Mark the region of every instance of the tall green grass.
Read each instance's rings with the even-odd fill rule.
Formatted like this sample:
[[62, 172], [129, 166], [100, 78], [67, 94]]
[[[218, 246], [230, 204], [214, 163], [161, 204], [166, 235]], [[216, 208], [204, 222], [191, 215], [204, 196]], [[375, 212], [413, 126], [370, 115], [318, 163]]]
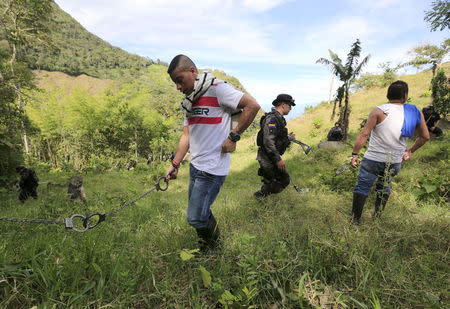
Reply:
[[[293, 182], [302, 188], [310, 188], [310, 192], [301, 195], [290, 186], [281, 194], [268, 197], [263, 204], [253, 199], [252, 194], [260, 186], [253, 146], [243, 147], [233, 156], [231, 173], [213, 207], [223, 233], [224, 248], [213, 256], [197, 256], [183, 261], [179, 252], [198, 248], [195, 232], [185, 221], [188, 165], [182, 167], [179, 179], [172, 181], [167, 192], [156, 192], [85, 233], [75, 233], [60, 226], [0, 222], [0, 306], [7, 308], [152, 308], [298, 308], [446, 308], [449, 304], [448, 286], [449, 262], [449, 231], [448, 200], [432, 193], [417, 196], [413, 189], [421, 184], [416, 181], [423, 173], [449, 175], [448, 154], [443, 154], [450, 144], [448, 136], [442, 140], [431, 142], [418, 152], [413, 161], [407, 162], [393, 185], [393, 194], [381, 219], [373, 222], [370, 215], [373, 208], [373, 196], [368, 199], [361, 226], [350, 226], [348, 219], [351, 206], [351, 191], [358, 173], [348, 168], [336, 176], [336, 168], [346, 161], [350, 147], [340, 153], [316, 150], [306, 157], [295, 144], [286, 155], [288, 168]], [[64, 189], [39, 187], [39, 200], [32, 200], [20, 205], [14, 192], [2, 192], [1, 216], [59, 219], [78, 212], [95, 211], [108, 211], [137, 196], [151, 187], [165, 167], [157, 164], [154, 168], [127, 172], [111, 172], [84, 175], [89, 202], [87, 206], [68, 203]], [[40, 174], [42, 180], [64, 179], [68, 174]], [[202, 275], [211, 277], [210, 284]], [[434, 164], [444, 159], [445, 164]]]
[[[383, 103], [382, 89], [370, 93], [355, 93], [350, 141], [344, 150], [332, 152], [316, 148], [306, 157], [297, 145], [292, 145], [284, 156], [293, 184], [310, 190], [302, 195], [290, 186], [283, 192], [258, 203], [252, 193], [260, 188], [260, 180], [257, 174], [256, 149], [254, 136], [239, 142], [238, 150], [232, 157], [232, 169], [213, 207], [221, 229], [224, 242], [223, 248], [213, 256], [196, 255], [197, 237], [186, 221], [188, 166], [183, 164], [178, 180], [171, 181], [167, 192], [155, 192], [85, 233], [75, 233], [57, 225], [49, 225], [0, 222], [0, 308], [330, 308], [450, 308], [449, 280], [450, 264], [449, 191], [450, 187], [449, 136], [429, 142], [408, 161], [392, 184], [393, 192], [381, 219], [372, 221], [374, 195], [369, 195], [360, 227], [349, 224], [353, 188], [358, 171], [347, 167], [352, 142], [357, 132], [358, 119], [376, 105]], [[162, 163], [129, 171], [91, 172], [83, 175], [88, 198], [88, 205], [68, 202], [64, 188], [39, 186], [39, 199], [20, 204], [14, 191], [0, 191], [0, 216], [51, 219], [61, 219], [74, 213], [107, 212], [136, 197], [152, 187], [165, 168]], [[323, 105], [301, 118], [288, 123], [299, 139], [316, 146], [328, 130], [330, 107]], [[38, 170], [39, 179], [62, 183], [72, 174], [64, 172]], [[425, 82], [417, 82], [423, 88], [414, 90], [411, 95], [421, 104], [426, 105], [416, 93], [426, 90]], [[410, 84], [423, 77], [411, 76]], [[322, 127], [312, 129], [313, 120]], [[358, 96], [368, 96], [359, 103]]]

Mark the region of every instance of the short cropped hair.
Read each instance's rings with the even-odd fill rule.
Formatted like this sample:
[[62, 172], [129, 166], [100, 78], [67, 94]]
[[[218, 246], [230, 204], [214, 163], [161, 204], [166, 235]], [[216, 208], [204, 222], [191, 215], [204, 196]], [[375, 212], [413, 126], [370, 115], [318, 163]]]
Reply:
[[388, 100], [400, 100], [404, 98], [405, 98], [408, 93], [408, 85], [405, 81], [397, 80], [390, 85], [387, 92], [387, 96]]
[[170, 63], [167, 72], [168, 74], [172, 74], [172, 73], [175, 69], [180, 68], [184, 71], [188, 71], [190, 67], [194, 67], [197, 69], [194, 63], [188, 56], [182, 54], [178, 54], [180, 55], [175, 56]]

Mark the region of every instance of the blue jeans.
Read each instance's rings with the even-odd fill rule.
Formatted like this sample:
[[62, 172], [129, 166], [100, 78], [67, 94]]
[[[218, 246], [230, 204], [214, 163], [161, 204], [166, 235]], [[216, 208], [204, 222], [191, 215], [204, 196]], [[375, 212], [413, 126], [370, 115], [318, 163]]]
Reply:
[[224, 182], [226, 176], [221, 176], [213, 175], [197, 169], [191, 164], [190, 165], [189, 195], [189, 200], [187, 212], [187, 220], [190, 225], [197, 229], [206, 228], [209, 219], [211, 215], [211, 211], [210, 209], [219, 192], [220, 188]]
[[390, 184], [394, 176], [398, 174], [401, 168], [401, 163], [395, 163], [379, 162], [363, 158], [361, 163], [360, 174], [359, 172], [358, 182], [353, 192], [366, 196], [368, 196], [372, 186], [376, 180], [376, 191], [382, 193], [387, 194], [391, 194]]

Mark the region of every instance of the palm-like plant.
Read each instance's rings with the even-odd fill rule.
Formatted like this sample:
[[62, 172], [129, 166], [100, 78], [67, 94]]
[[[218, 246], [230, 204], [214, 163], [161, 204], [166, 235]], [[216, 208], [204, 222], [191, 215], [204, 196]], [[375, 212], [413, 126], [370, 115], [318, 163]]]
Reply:
[[352, 44], [350, 52], [348, 53], [346, 63], [344, 64], [338, 55], [329, 49], [329, 52], [331, 60], [324, 58], [320, 58], [315, 62], [327, 65], [335, 76], [336, 75], [343, 83], [342, 88], [345, 105], [341, 108], [339, 121], [342, 125], [344, 136], [344, 141], [347, 137], [350, 111], [349, 104], [349, 95], [350, 87], [356, 78], [361, 72], [362, 69], [367, 63], [371, 55], [367, 55], [360, 63], [358, 59], [359, 59], [361, 52], [361, 44], [358, 38], [355, 43]]

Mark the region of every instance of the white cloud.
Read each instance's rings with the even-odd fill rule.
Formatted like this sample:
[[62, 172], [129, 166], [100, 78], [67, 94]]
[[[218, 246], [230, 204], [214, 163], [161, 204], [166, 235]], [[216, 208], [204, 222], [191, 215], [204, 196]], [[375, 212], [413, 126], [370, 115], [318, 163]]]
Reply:
[[[314, 62], [321, 57], [329, 58], [328, 49], [334, 50], [344, 61], [353, 42], [358, 38], [362, 41], [362, 58], [370, 53], [372, 57], [364, 72], [379, 72], [378, 63], [389, 61], [394, 65], [407, 59], [406, 52], [420, 41], [429, 38], [436, 44], [443, 41], [444, 33], [429, 33], [423, 19], [423, 12], [429, 5], [420, 0], [385, 0], [373, 1], [345, 0], [332, 10], [325, 9], [333, 0], [321, 2], [295, 2], [291, 0], [200, 0], [196, 1], [174, 0], [131, 0], [127, 1], [111, 0], [55, 0], [59, 5], [89, 30], [112, 44], [141, 55], [168, 61], [179, 52], [191, 55], [199, 67], [224, 69], [221, 65], [237, 68], [236, 75], [249, 92], [268, 110], [273, 99], [279, 93], [286, 92], [292, 94], [301, 105], [328, 99], [331, 74], [324, 66]], [[250, 68], [267, 64], [305, 65], [310, 69], [302, 76], [287, 79], [283, 76], [278, 79], [266, 72], [262, 75]], [[309, 12], [316, 12], [319, 5], [323, 14], [307, 16]], [[288, 2], [289, 6], [283, 7]]]
[[256, 18], [250, 18], [253, 11], [268, 10], [287, 1], [285, 0], [256, 2], [249, 0], [243, 2], [211, 0], [195, 1], [174, 0], [170, 1], [159, 0], [149, 1], [138, 0], [130, 1], [92, 1], [82, 0], [78, 1], [58, 0], [59, 4], [85, 26], [89, 30], [106, 40], [123, 46], [135, 44], [150, 46], [163, 46], [167, 49], [208, 50], [220, 54], [237, 57], [251, 56], [256, 54], [267, 56], [274, 55], [270, 34], [276, 26], [268, 24], [259, 24]]
[[[301, 76], [291, 80], [277, 79], [244, 79], [239, 80], [255, 98], [265, 111], [269, 111], [272, 106], [271, 104], [278, 94], [285, 93], [292, 95], [295, 100], [297, 105], [294, 109], [302, 111], [304, 106], [321, 101], [328, 100], [331, 80], [331, 74], [326, 74], [313, 77], [309, 76]], [[333, 85], [332, 96], [334, 93], [334, 89], [336, 86], [336, 80]]]
[[243, 6], [247, 8], [249, 8], [255, 11], [260, 12], [266, 11], [283, 4], [288, 2], [292, 2], [294, 0], [243, 0]]

